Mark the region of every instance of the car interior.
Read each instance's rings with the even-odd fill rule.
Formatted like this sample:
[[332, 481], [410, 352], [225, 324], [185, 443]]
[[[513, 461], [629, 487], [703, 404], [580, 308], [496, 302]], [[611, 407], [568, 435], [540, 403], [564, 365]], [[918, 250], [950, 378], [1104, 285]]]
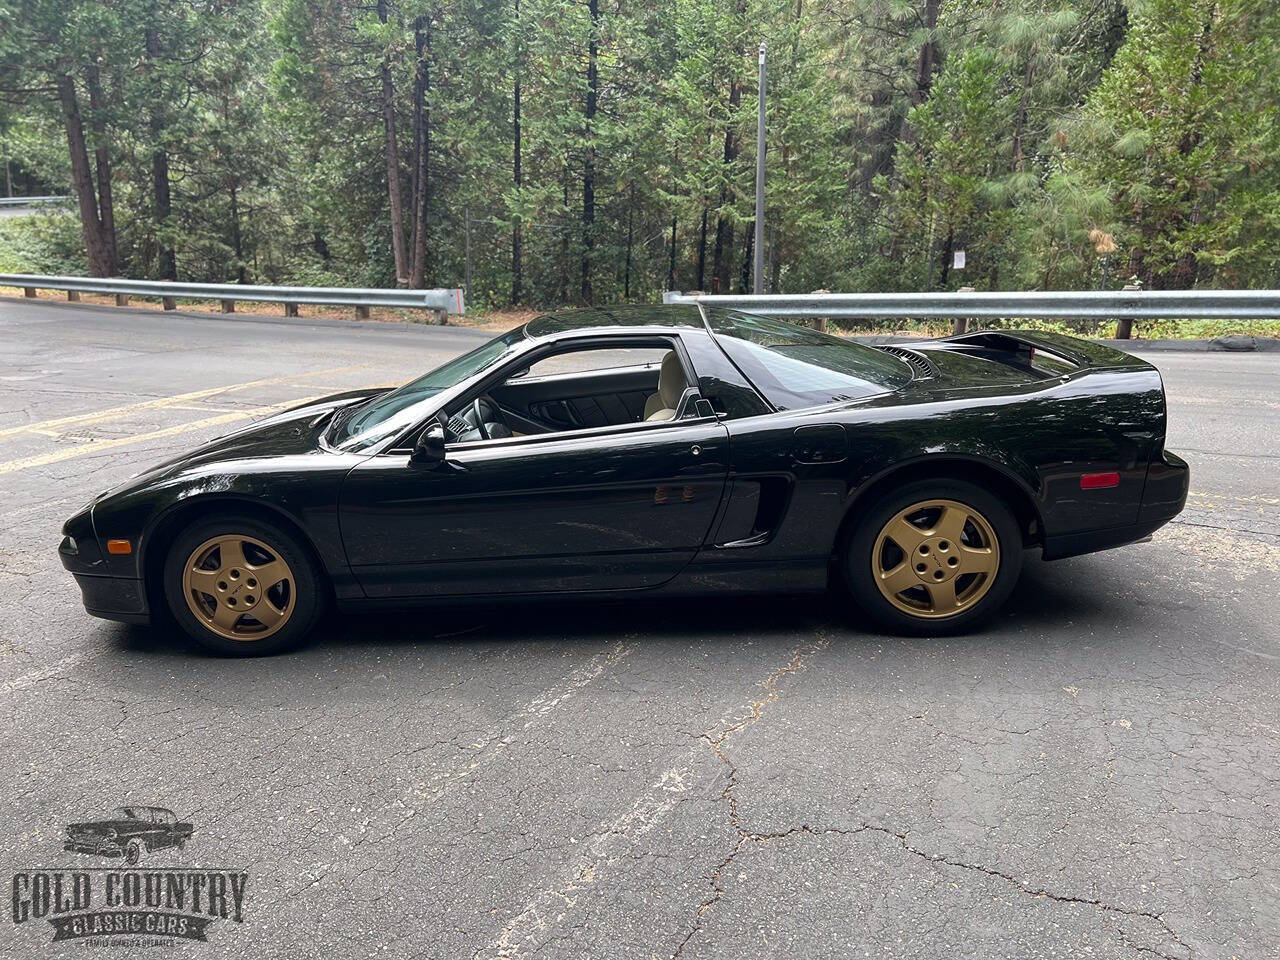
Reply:
[[446, 432], [446, 442], [465, 442], [552, 433], [595, 427], [675, 420], [691, 409], [690, 383], [680, 356], [668, 346], [647, 346], [580, 349], [543, 357], [450, 412]]

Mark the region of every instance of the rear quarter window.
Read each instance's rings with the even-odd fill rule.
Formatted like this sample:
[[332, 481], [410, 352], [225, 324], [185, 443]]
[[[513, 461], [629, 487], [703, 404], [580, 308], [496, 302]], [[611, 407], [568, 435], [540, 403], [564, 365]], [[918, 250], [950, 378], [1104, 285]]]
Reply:
[[708, 310], [709, 327], [724, 352], [776, 409], [786, 410], [856, 399], [892, 391], [909, 383], [913, 376], [910, 366], [899, 358], [859, 344], [783, 321], [730, 311]]

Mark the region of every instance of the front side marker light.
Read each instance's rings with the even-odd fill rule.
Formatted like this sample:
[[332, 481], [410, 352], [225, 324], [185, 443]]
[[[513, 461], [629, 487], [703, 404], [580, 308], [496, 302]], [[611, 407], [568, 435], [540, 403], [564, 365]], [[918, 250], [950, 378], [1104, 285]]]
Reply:
[[130, 541], [126, 539], [109, 539], [106, 545], [108, 553], [114, 555], [129, 555], [132, 551], [132, 546]]

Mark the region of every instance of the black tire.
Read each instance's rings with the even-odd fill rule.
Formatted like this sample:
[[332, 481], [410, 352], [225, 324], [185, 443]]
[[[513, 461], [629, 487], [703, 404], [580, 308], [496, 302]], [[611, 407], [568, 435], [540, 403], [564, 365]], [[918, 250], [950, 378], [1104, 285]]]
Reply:
[[146, 850], [145, 844], [139, 838], [134, 838], [128, 841], [125, 851], [125, 860], [128, 865], [135, 866], [140, 863]]
[[[1019, 525], [1009, 507], [997, 497], [975, 484], [957, 479], [939, 478], [912, 482], [882, 496], [864, 510], [846, 544], [841, 565], [845, 583], [855, 603], [867, 617], [890, 633], [915, 636], [943, 636], [968, 631], [994, 615], [1007, 600], [1021, 573], [1022, 539]], [[885, 597], [877, 585], [873, 568], [873, 554], [882, 530], [897, 515], [911, 506], [929, 500], [951, 500], [980, 512], [991, 527], [999, 546], [999, 565], [986, 591], [967, 608], [945, 618], [933, 619], [905, 612]]]
[[[178, 624], [189, 637], [206, 650], [225, 656], [263, 656], [278, 653], [301, 644], [309, 635], [324, 611], [328, 594], [324, 575], [309, 551], [298, 542], [296, 537], [278, 525], [259, 518], [230, 513], [219, 517], [199, 521], [178, 534], [170, 546], [164, 562], [163, 581], [167, 606]], [[196, 617], [187, 604], [183, 583], [185, 564], [195, 550], [211, 539], [225, 535], [242, 535], [266, 543], [287, 565], [292, 576], [292, 611], [284, 625], [268, 636], [259, 638], [231, 639], [221, 636]]]

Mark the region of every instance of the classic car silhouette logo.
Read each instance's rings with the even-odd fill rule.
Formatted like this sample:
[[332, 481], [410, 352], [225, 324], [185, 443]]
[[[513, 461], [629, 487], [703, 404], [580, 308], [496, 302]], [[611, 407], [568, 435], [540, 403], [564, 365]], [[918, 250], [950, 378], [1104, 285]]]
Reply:
[[127, 806], [116, 809], [110, 819], [95, 822], [73, 823], [66, 827], [67, 838], [63, 848], [69, 851], [113, 857], [122, 857], [129, 866], [138, 865], [147, 852], [168, 847], [183, 849], [193, 833], [193, 824], [178, 821], [173, 811], [166, 808], [150, 806]]
[[242, 870], [199, 866], [161, 866], [143, 862], [157, 850], [183, 850], [194, 833], [193, 824], [180, 820], [173, 810], [160, 806], [131, 805], [118, 808], [104, 819], [67, 824], [62, 842], [63, 851], [115, 860], [109, 865], [41, 866], [15, 872], [12, 877], [12, 920], [17, 927], [43, 919], [53, 927], [53, 942], [76, 941], [86, 946], [131, 947], [175, 946], [180, 941], [206, 941], [210, 926], [222, 920], [242, 925], [249, 875]]

